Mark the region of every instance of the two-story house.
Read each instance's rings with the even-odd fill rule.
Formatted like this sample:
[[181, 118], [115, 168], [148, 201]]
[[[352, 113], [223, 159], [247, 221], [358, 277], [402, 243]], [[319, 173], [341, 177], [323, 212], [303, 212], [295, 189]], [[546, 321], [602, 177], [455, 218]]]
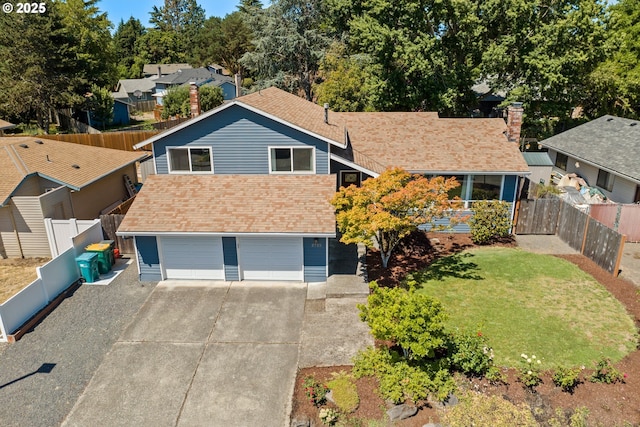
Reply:
[[457, 176], [462, 185], [456, 192], [468, 205], [475, 199], [500, 199], [513, 202], [516, 197], [518, 178], [529, 172], [517, 146], [506, 138], [507, 127], [503, 119], [440, 119], [436, 113], [337, 113], [275, 88], [270, 88], [234, 100], [141, 143], [137, 147], [152, 146], [157, 175], [149, 177], [118, 230], [118, 235], [134, 237], [141, 280], [186, 279], [325, 281], [328, 274], [329, 240], [336, 237], [335, 215], [329, 200], [339, 185], [358, 185], [367, 178], [377, 176], [388, 167], [398, 166], [414, 173]]

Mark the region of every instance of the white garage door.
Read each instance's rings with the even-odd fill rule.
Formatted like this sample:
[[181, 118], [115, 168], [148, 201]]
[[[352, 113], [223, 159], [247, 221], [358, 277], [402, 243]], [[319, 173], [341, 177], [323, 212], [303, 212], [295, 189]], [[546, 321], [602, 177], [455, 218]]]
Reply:
[[303, 255], [302, 238], [274, 237], [265, 238], [238, 238], [238, 245], [239, 262], [243, 280], [288, 280], [303, 281]]
[[160, 237], [162, 257], [162, 263], [165, 273], [166, 279], [199, 279], [224, 280], [223, 257], [222, 245], [220, 237], [209, 237], [200, 236], [196, 237]]

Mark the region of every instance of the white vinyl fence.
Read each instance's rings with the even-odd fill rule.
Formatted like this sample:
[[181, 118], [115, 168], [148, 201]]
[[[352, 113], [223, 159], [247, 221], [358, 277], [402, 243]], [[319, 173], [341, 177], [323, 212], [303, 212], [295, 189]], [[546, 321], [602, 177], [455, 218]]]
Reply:
[[[54, 258], [73, 246], [72, 238], [89, 229], [100, 223], [100, 219], [88, 220], [78, 220], [74, 218], [66, 220], [62, 220], [46, 218], [44, 220], [47, 235], [52, 256]], [[103, 239], [101, 237], [98, 241]]]
[[85, 245], [103, 240], [100, 222], [98, 219], [93, 225], [76, 236], [70, 239], [71, 243], [70, 247], [43, 266], [36, 268], [38, 278], [4, 303], [0, 305], [0, 342], [7, 342], [7, 335], [11, 334], [39, 311], [45, 307], [61, 293], [74, 283], [80, 279], [80, 274], [75, 258], [83, 252]]

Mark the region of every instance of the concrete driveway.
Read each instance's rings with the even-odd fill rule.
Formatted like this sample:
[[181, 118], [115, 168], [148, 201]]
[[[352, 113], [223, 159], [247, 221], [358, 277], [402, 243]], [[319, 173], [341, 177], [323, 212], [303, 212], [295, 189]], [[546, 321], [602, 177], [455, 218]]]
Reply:
[[214, 282], [166, 281], [159, 283], [129, 326], [113, 346], [64, 422], [65, 426], [110, 425], [108, 426], [283, 426], [288, 424], [287, 418], [296, 372], [306, 293], [306, 284], [286, 283]]

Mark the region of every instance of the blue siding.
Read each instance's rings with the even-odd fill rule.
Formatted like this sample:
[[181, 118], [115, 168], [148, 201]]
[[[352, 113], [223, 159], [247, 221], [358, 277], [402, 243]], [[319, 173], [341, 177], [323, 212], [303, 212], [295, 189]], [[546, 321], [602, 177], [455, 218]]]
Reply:
[[514, 196], [518, 177], [514, 175], [506, 175], [504, 179], [503, 193], [502, 200], [509, 202], [514, 202]]
[[304, 264], [304, 282], [323, 282], [327, 280], [326, 271], [327, 261], [326, 257], [327, 245], [327, 238], [318, 238], [318, 243], [315, 248], [313, 245], [315, 238], [303, 238]]
[[236, 98], [236, 89], [235, 85], [229, 82], [225, 82], [220, 85], [221, 90], [222, 88], [224, 100], [231, 100], [235, 98]]
[[222, 237], [222, 239], [225, 280], [230, 281], [236, 281], [240, 280], [239, 276], [238, 259], [237, 255], [236, 238], [234, 237]]
[[158, 251], [157, 246], [157, 241], [155, 236], [136, 236], [135, 240], [137, 251], [137, 257], [140, 273], [139, 279], [142, 281], [157, 281], [162, 280]]
[[[444, 232], [459, 233], [470, 233], [470, 228], [467, 222], [459, 222], [451, 229], [440, 230]], [[435, 221], [435, 226], [449, 226], [450, 222], [449, 218], [440, 218]], [[465, 217], [471, 218], [473, 212], [464, 210], [460, 212], [460, 216]], [[431, 225], [426, 224], [418, 227], [420, 229], [426, 231], [431, 231]]]
[[316, 174], [328, 174], [328, 143], [320, 140], [236, 105], [230, 107], [164, 138], [156, 142], [154, 146], [158, 174], [168, 174], [166, 146], [208, 146], [213, 148], [214, 174], [269, 174], [269, 146], [315, 146]]

